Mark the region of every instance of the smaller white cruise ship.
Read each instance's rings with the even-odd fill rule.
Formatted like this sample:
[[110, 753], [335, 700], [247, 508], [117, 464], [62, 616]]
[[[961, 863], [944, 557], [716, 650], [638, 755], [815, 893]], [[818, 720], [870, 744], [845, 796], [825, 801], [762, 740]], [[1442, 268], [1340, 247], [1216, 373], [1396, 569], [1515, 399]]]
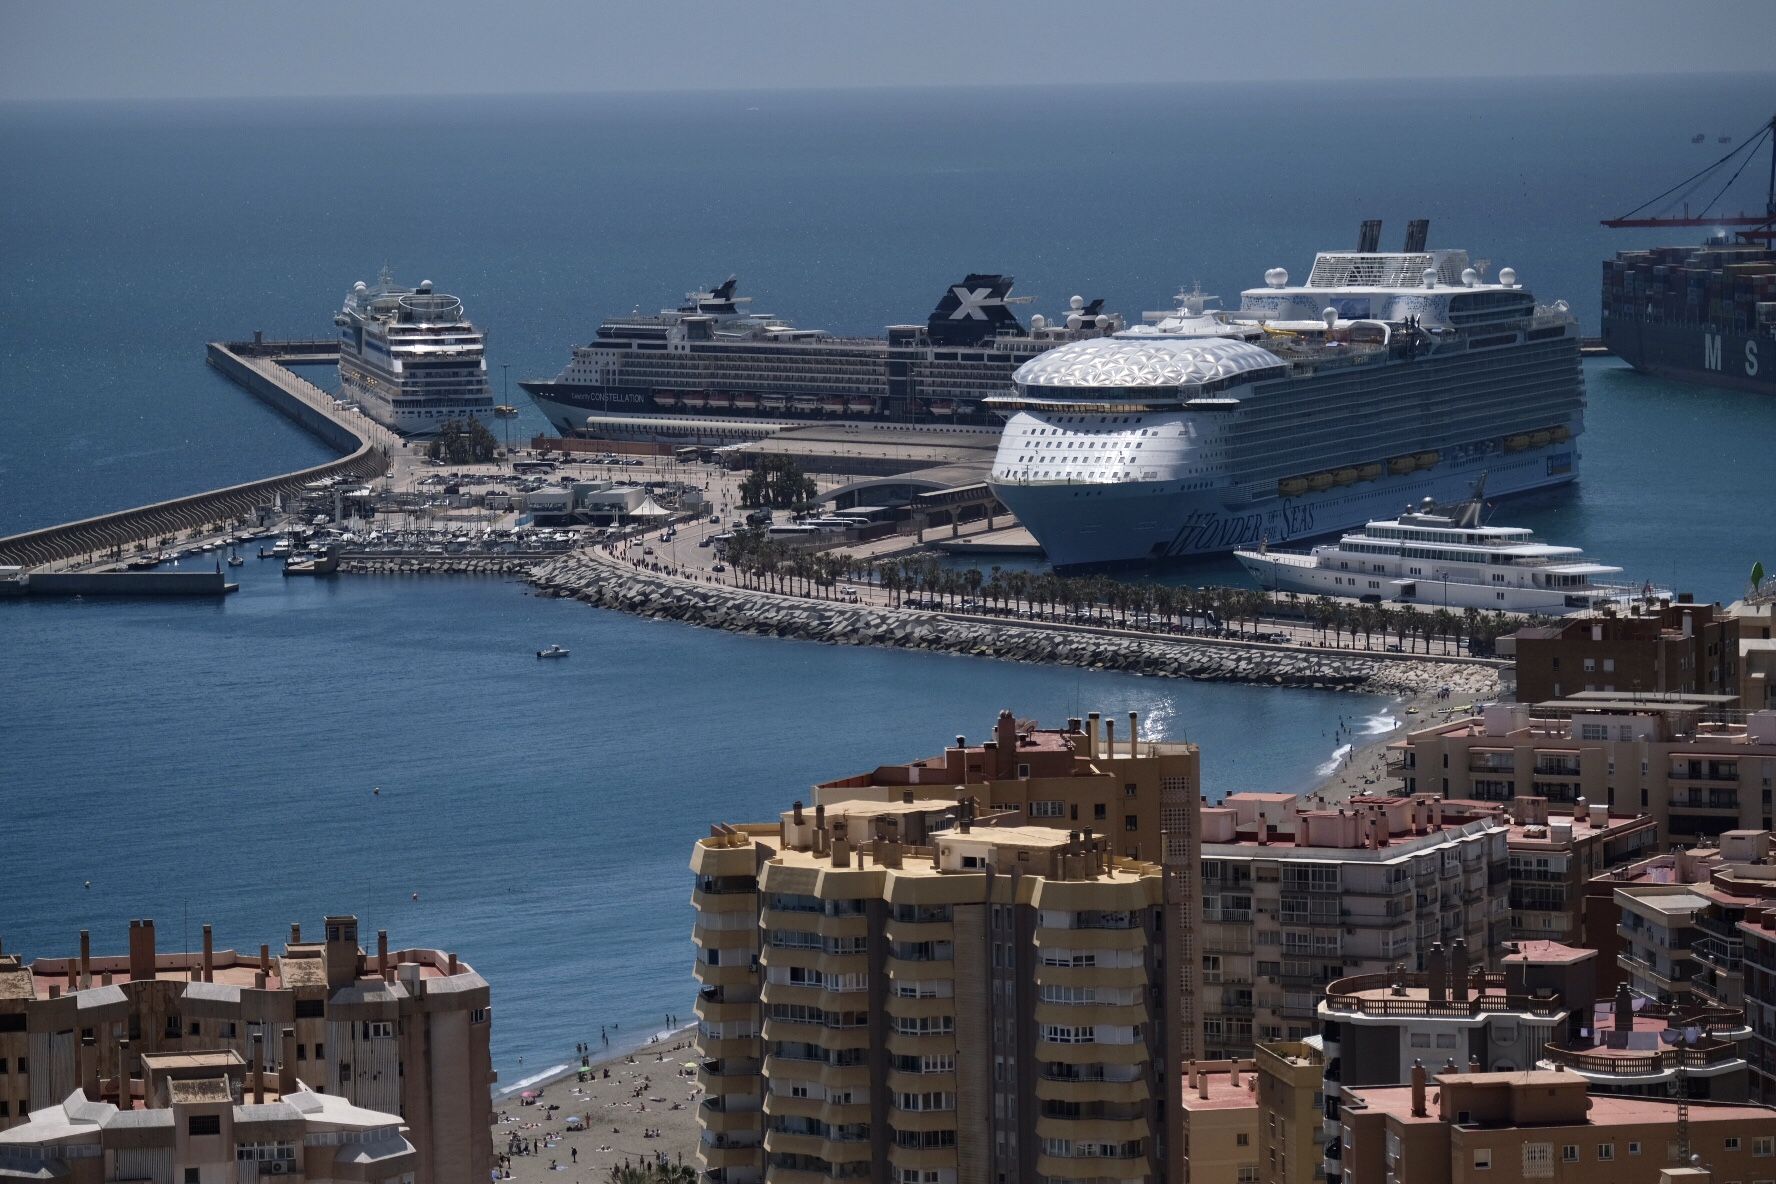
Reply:
[[1481, 488], [1470, 500], [1454, 507], [1438, 507], [1427, 497], [1422, 507], [1388, 521], [1371, 521], [1357, 531], [1303, 553], [1260, 548], [1234, 551], [1235, 556], [1266, 590], [1441, 607], [1558, 616], [1659, 593], [1650, 586], [1603, 583], [1598, 578], [1621, 574], [1622, 568], [1586, 561], [1580, 548], [1541, 543], [1528, 528], [1481, 525]]
[[466, 318], [459, 298], [434, 291], [429, 279], [415, 288], [398, 287], [385, 269], [374, 288], [359, 280], [348, 294], [334, 322], [339, 328], [341, 396], [359, 405], [372, 419], [407, 436], [436, 434], [449, 420], [490, 422], [496, 412], [484, 358], [485, 336]]

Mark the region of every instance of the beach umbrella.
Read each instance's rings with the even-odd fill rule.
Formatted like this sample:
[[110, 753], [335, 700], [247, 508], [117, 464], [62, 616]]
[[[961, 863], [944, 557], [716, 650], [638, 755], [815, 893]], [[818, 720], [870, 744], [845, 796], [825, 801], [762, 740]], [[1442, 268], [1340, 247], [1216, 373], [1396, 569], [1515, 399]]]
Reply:
[[534, 1100], [540, 1096], [538, 1092], [533, 1090], [527, 1090], [520, 1094], [521, 1099], [527, 1099]]

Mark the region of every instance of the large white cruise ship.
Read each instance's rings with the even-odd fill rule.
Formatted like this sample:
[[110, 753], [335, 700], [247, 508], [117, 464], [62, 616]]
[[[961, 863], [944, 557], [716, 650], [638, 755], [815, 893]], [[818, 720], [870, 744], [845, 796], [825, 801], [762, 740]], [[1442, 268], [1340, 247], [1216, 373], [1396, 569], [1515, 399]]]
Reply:
[[1313, 547], [1305, 553], [1269, 549], [1235, 551], [1235, 556], [1266, 590], [1357, 599], [1387, 600], [1438, 607], [1559, 616], [1657, 594], [1653, 587], [1601, 581], [1598, 577], [1620, 575], [1622, 568], [1586, 561], [1580, 548], [1541, 543], [1528, 528], [1487, 525], [1481, 522], [1482, 492], [1478, 490], [1460, 507], [1438, 507], [1428, 502], [1389, 521], [1373, 521], [1333, 543]]
[[1061, 345], [1018, 368], [1013, 391], [986, 400], [1007, 417], [989, 480], [993, 490], [1061, 568], [1208, 555], [1336, 533], [1424, 500], [1458, 502], [1482, 471], [1500, 496], [1570, 482], [1576, 477], [1584, 401], [1577, 323], [1563, 303], [1540, 307], [1508, 267], [1487, 283], [1461, 250], [1425, 250], [1428, 223], [1412, 222], [1403, 252], [1379, 252], [1380, 223], [1367, 222], [1356, 252], [1321, 252], [1305, 285], [1292, 285], [1282, 268], [1269, 270], [1265, 287], [1245, 291], [1237, 312], [1186, 307], [1107, 337]]
[[1066, 341], [1101, 336], [1123, 328], [1123, 320], [1098, 301], [1072, 296], [1067, 311], [1052, 321], [1035, 314], [1023, 325], [1012, 307], [1029, 299], [1010, 295], [1013, 278], [1002, 274], [971, 273], [945, 291], [923, 325], [890, 325], [884, 337], [841, 337], [750, 309], [733, 276], [710, 290], [693, 292], [676, 308], [614, 316], [601, 323], [591, 344], [575, 347], [569, 363], [553, 380], [527, 379], [519, 384], [563, 436], [718, 445], [758, 439], [785, 428], [819, 422], [940, 427], [957, 434], [992, 437], [1001, 420], [981, 404], [984, 396], [1006, 390], [1017, 365]]
[[374, 288], [359, 280], [348, 294], [335, 322], [339, 329], [341, 396], [360, 405], [371, 418], [400, 433], [415, 435], [435, 434], [448, 420], [490, 422], [495, 408], [484, 361], [485, 336], [465, 318], [462, 302], [457, 297], [435, 292], [429, 279], [415, 288], [398, 287], [385, 270]]

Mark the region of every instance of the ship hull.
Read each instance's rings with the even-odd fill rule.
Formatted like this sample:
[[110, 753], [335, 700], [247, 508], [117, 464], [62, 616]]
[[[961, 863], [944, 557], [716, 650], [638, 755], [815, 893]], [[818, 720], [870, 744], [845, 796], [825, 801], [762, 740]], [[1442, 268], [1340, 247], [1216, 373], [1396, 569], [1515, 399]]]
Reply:
[[1604, 341], [1610, 351], [1638, 371], [1663, 378], [1767, 395], [1776, 395], [1776, 338], [1724, 332], [1702, 323], [1674, 323], [1613, 316], [1604, 321]]
[[1505, 587], [1454, 580], [1444, 581], [1431, 576], [1406, 578], [1395, 575], [1366, 576], [1305, 562], [1299, 557], [1240, 550], [1235, 556], [1263, 590], [1312, 597], [1354, 598], [1365, 596], [1433, 608], [1465, 609], [1559, 616], [1587, 610], [1596, 601], [1625, 597], [1632, 590], [1595, 589], [1581, 596], [1515, 584]]
[[817, 407], [801, 412], [785, 404], [782, 408], [726, 408], [711, 410], [676, 411], [663, 408], [644, 392], [557, 382], [527, 381], [520, 384], [546, 419], [562, 436], [677, 445], [722, 446], [765, 438], [782, 430], [815, 426], [849, 426], [888, 425], [952, 431], [959, 434], [999, 436], [999, 420], [986, 413], [940, 418], [928, 415], [916, 419], [884, 413], [834, 412]]
[[1387, 473], [1377, 479], [1293, 497], [1273, 496], [1231, 506], [1216, 489], [1181, 494], [1171, 482], [1128, 482], [1109, 484], [1043, 484], [991, 483], [995, 494], [1041, 542], [1051, 564], [1063, 569], [1218, 556], [1265, 543], [1277, 546], [1343, 532], [1372, 520], [1391, 518], [1428, 497], [1439, 503], [1457, 502], [1470, 495], [1476, 480], [1485, 472], [1487, 497], [1512, 495], [1564, 485], [1576, 479], [1578, 449], [1570, 442], [1513, 454], [1478, 456], [1464, 463], [1448, 462], [1406, 475]]

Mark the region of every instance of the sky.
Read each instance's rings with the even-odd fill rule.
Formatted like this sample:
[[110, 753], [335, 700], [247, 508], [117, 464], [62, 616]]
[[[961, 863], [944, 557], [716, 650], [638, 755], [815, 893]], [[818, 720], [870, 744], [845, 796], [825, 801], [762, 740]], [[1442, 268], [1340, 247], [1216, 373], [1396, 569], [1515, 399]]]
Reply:
[[909, 0], [903, 3], [802, 0], [348, 0], [124, 0], [0, 0], [0, 100], [241, 98], [295, 96], [495, 94], [979, 85], [1055, 86], [1154, 82], [1670, 73], [1770, 72], [1776, 0], [1299, 0], [1131, 3], [1127, 0]]

